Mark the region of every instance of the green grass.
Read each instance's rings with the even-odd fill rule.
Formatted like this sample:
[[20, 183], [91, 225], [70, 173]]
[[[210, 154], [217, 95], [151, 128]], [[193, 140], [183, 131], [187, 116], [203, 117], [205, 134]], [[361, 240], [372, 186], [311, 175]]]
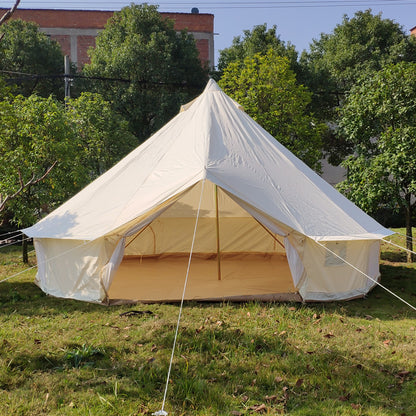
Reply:
[[[263, 303], [185, 303], [165, 409], [175, 415], [335, 415], [416, 415], [416, 313], [381, 289], [376, 287], [367, 298], [352, 301], [317, 304]], [[35, 269], [0, 285], [0, 415], [145, 415], [160, 410], [179, 308], [177, 304], [129, 305], [108, 307], [46, 296], [33, 283]], [[382, 262], [382, 283], [412, 304], [416, 304], [416, 266], [403, 263], [400, 251], [383, 245]], [[16, 249], [0, 250], [0, 279], [24, 269]], [[132, 309], [153, 312], [140, 315], [119, 316]]]

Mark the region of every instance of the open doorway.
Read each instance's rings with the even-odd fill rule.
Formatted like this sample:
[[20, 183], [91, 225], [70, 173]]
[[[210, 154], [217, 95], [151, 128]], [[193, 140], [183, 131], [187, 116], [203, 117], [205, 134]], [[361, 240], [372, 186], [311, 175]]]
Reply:
[[[206, 300], [246, 300], [250, 299], [269, 300], [300, 300], [293, 282], [288, 263], [282, 237], [274, 234], [262, 225], [223, 191], [212, 182], [206, 181], [204, 186], [185, 299]], [[123, 259], [115, 275], [108, 292], [110, 300], [155, 301], [175, 301], [181, 299], [201, 192], [202, 181], [187, 192], [152, 222], [135, 234], [127, 238]]]

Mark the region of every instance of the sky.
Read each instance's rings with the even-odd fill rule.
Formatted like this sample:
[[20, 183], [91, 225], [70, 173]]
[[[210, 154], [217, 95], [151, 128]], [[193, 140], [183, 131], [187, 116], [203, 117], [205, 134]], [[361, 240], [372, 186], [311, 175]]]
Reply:
[[[241, 0], [221, 1], [195, 1], [187, 0], [177, 1], [169, 0], [152, 1], [148, 0], [147, 4], [158, 4], [160, 12], [190, 12], [193, 7], [197, 7], [200, 13], [209, 13], [214, 15], [214, 32], [215, 58], [217, 62], [220, 50], [229, 47], [232, 43], [234, 37], [242, 35], [244, 30], [251, 30], [254, 26], [266, 23], [268, 27], [277, 26], [277, 31], [281, 40], [292, 43], [299, 53], [308, 48], [313, 39], [319, 39], [321, 33], [331, 33], [337, 24], [341, 24], [344, 14], [353, 17], [356, 11], [371, 9], [374, 14], [382, 13], [382, 17], [390, 19], [402, 26], [407, 34], [416, 24], [416, 0], [371, 0], [367, 1], [355, 0], [334, 0], [256, 1]], [[105, 10], [119, 10], [123, 7], [129, 5], [133, 1], [125, 0], [62, 0], [58, 2], [54, 0], [20, 0], [19, 8], [27, 9], [38, 8]], [[1, 7], [11, 7], [16, 1], [1, 1]]]

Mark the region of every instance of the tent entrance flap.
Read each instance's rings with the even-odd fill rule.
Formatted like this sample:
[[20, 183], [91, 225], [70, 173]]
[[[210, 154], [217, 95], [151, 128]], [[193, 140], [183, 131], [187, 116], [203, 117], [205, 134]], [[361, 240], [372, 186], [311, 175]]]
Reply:
[[[203, 197], [186, 295], [185, 299], [285, 299], [294, 300], [297, 295], [287, 260], [282, 237], [274, 234], [262, 225], [218, 187], [206, 180]], [[148, 225], [146, 229], [140, 231], [140, 235], [135, 234], [126, 239], [126, 246], [123, 259], [115, 275], [108, 292], [110, 299], [118, 299], [148, 301], [180, 300], [186, 269], [201, 184], [197, 184]]]

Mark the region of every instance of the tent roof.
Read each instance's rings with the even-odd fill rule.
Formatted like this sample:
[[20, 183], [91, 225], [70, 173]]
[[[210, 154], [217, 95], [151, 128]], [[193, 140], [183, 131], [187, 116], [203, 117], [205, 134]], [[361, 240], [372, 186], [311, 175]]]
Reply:
[[291, 153], [244, 112], [238, 104], [224, 93], [214, 81], [210, 80], [202, 94], [161, 129], [112, 168], [38, 223], [24, 231], [28, 236], [40, 238], [65, 238], [90, 240], [106, 235], [150, 211], [205, 178], [267, 215], [304, 235], [318, 239], [377, 238], [391, 233], [353, 204]]

